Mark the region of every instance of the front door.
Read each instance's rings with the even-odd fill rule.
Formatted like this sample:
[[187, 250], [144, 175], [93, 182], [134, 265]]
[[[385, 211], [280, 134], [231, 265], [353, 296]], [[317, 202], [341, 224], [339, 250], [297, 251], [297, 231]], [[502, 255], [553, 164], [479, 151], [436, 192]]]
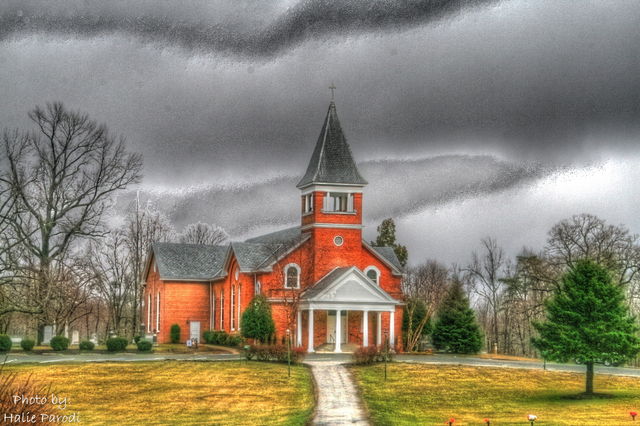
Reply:
[[[328, 311], [327, 316], [327, 343], [335, 343], [336, 329], [336, 311]], [[341, 311], [341, 344], [347, 343], [347, 311]]]
[[199, 343], [200, 341], [200, 322], [196, 321], [191, 321], [190, 324], [190, 339], [197, 339]]

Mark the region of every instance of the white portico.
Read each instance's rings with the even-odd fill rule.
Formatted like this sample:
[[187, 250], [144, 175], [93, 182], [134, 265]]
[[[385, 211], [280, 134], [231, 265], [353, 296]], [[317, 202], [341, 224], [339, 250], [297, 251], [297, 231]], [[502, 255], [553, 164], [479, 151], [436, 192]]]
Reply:
[[[396, 308], [401, 302], [394, 299], [356, 267], [341, 267], [333, 270], [302, 294], [297, 315], [297, 331], [296, 342], [298, 346], [303, 346], [303, 336], [302, 311], [308, 311], [307, 322], [307, 352], [314, 352], [315, 346], [319, 343], [335, 343], [334, 352], [341, 352], [341, 345], [349, 342], [350, 331], [347, 323], [350, 313], [362, 317], [358, 328], [358, 341], [365, 347], [371, 344], [379, 345], [383, 344], [383, 329], [388, 332], [389, 342], [395, 342], [395, 314]], [[315, 328], [317, 322], [315, 315], [321, 312], [326, 319], [326, 332], [319, 334]], [[373, 330], [369, 330], [370, 323], [375, 324], [374, 340], [370, 336]], [[326, 341], [322, 340], [326, 334]]]

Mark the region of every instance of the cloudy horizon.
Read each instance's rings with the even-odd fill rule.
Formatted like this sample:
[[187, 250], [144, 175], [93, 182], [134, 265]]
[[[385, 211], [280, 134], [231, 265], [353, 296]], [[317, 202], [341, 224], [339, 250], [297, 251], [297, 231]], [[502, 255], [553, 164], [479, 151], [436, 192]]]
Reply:
[[37, 105], [58, 100], [107, 124], [112, 132], [126, 136], [130, 150], [144, 154], [143, 194], [157, 200], [179, 227], [196, 220], [216, 222], [238, 239], [297, 222], [296, 180], [306, 168], [331, 96], [327, 86], [335, 82], [337, 111], [356, 160], [369, 182], [365, 202], [366, 237], [370, 239], [380, 218], [396, 217], [399, 239], [408, 245], [412, 264], [426, 257], [463, 264], [483, 236], [494, 235], [512, 256], [523, 246], [541, 249], [551, 225], [573, 214], [593, 213], [614, 224], [625, 224], [635, 233], [640, 233], [640, 216], [636, 214], [640, 158], [640, 31], [640, 6], [623, 1], [552, 2], [453, 0], [448, 2], [319, 0], [270, 2], [242, 1], [132, 2], [9, 0], [0, 5], [0, 127], [29, 127], [27, 112]]

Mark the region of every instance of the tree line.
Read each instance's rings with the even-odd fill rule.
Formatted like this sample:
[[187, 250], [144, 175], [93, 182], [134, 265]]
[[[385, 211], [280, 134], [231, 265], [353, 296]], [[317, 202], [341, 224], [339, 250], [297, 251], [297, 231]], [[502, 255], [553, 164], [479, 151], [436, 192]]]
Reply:
[[514, 259], [508, 257], [495, 239], [490, 237], [482, 239], [480, 250], [472, 253], [468, 264], [463, 266], [455, 265], [448, 267], [435, 260], [429, 260], [408, 269], [402, 286], [407, 300], [405, 311], [405, 348], [410, 351], [418, 349], [418, 343], [427, 332], [431, 330], [430, 321], [437, 317], [436, 312], [452, 287], [460, 286], [473, 307], [484, 338], [484, 350], [517, 356], [538, 357], [542, 355], [532, 342], [539, 334], [533, 325], [546, 319], [545, 305], [560, 288], [564, 276], [586, 258], [610, 272], [612, 281], [621, 288], [627, 305], [633, 314], [640, 312], [640, 283], [638, 272], [640, 265], [640, 245], [637, 235], [632, 234], [624, 225], [608, 225], [605, 220], [589, 214], [580, 214], [561, 221], [549, 230], [545, 247], [539, 253], [525, 247]]

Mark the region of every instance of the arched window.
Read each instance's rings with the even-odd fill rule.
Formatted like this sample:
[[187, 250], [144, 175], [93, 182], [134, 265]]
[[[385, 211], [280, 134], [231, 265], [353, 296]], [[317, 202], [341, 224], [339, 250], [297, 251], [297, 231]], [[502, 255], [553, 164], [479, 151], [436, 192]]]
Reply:
[[255, 284], [254, 292], [255, 290], [255, 295], [260, 295], [261, 293], [261, 284], [260, 280], [257, 280]]
[[230, 298], [231, 296], [230, 305], [230, 313], [231, 311], [230, 320], [230, 327], [232, 331], [235, 330], [235, 287], [233, 284], [231, 287], [231, 293]]
[[368, 266], [364, 271], [366, 276], [373, 282], [378, 285], [379, 285], [379, 283], [380, 271], [374, 266]]
[[285, 288], [299, 288], [300, 284], [300, 268], [296, 263], [292, 263], [285, 266], [284, 270], [285, 276]]

